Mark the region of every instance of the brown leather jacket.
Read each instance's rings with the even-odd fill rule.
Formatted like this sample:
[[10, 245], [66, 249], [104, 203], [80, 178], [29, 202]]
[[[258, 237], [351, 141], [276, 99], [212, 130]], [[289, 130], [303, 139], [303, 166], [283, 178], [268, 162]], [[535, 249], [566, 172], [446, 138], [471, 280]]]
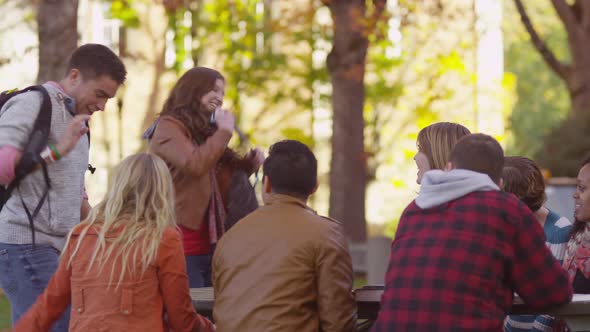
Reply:
[[347, 332], [355, 330], [356, 314], [356, 304], [352, 293], [353, 275], [351, 260], [341, 226], [338, 222], [319, 216], [303, 202], [290, 196], [275, 194], [261, 207], [243, 219], [225, 234], [218, 244], [213, 257], [213, 284], [215, 292], [214, 317], [218, 330], [226, 332], [243, 331]]
[[[168, 326], [174, 331], [210, 332], [214, 331], [213, 325], [205, 318], [195, 313], [189, 293], [189, 287], [180, 235], [176, 229], [168, 228], [164, 232], [155, 261], [140, 279], [138, 275], [132, 277], [128, 271], [118, 289], [114, 285], [108, 287], [115, 254], [111, 256], [101, 272], [96, 262], [88, 272], [87, 267], [97, 242], [97, 232], [91, 228], [83, 240], [69, 268], [67, 264], [78, 241], [80, 229], [74, 229], [71, 241], [61, 259], [57, 270], [43, 293], [25, 315], [23, 315], [14, 328], [15, 332], [47, 331], [71, 303], [70, 332], [85, 331], [165, 331], [163, 312], [167, 313]], [[113, 281], [117, 282], [122, 267], [120, 263], [116, 265]], [[139, 266], [139, 257], [134, 265]], [[111, 245], [107, 240], [107, 246]]]
[[223, 153], [232, 135], [229, 131], [218, 130], [201, 145], [197, 145], [192, 139], [190, 133], [180, 120], [169, 116], [162, 116], [149, 143], [149, 151], [161, 157], [168, 164], [175, 186], [177, 223], [193, 230], [198, 229], [202, 221], [211, 198], [211, 184], [209, 171], [215, 167], [217, 162]]

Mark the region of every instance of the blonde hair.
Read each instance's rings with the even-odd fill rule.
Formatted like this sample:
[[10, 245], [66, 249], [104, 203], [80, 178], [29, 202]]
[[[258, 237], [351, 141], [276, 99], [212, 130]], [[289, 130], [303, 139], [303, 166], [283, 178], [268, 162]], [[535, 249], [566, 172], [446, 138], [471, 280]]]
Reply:
[[447, 165], [451, 152], [451, 151], [459, 139], [471, 133], [467, 128], [457, 123], [443, 122], [438, 122], [430, 125], [422, 129], [418, 135], [417, 142], [418, 150], [426, 155], [430, 164], [430, 168], [435, 169], [444, 169]]
[[[104, 199], [95, 207], [91, 211], [86, 220], [73, 229], [67, 237], [66, 249], [70, 243], [73, 231], [81, 229], [75, 248], [68, 262], [70, 267], [80, 247], [83, 239], [91, 228], [97, 231], [98, 240], [90, 259], [86, 273], [90, 271], [91, 266], [98, 260], [100, 274], [110, 256], [114, 255], [109, 282], [109, 288], [113, 281], [113, 277], [116, 265], [120, 262], [121, 266], [121, 272], [118, 278], [117, 287], [121, 284], [128, 269], [133, 277], [136, 273], [134, 266], [137, 259], [141, 261], [141, 276], [155, 260], [160, 242], [164, 232], [169, 227], [176, 227], [174, 207], [174, 189], [172, 179], [167, 166], [163, 160], [153, 154], [141, 153], [126, 158], [115, 168], [110, 187]], [[106, 247], [107, 241], [111, 246]]]

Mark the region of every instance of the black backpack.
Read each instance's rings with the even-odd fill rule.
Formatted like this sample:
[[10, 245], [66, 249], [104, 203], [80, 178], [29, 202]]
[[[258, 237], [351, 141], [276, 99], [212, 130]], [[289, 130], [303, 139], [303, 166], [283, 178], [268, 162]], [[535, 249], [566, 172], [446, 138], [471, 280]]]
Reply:
[[240, 220], [255, 210], [259, 207], [254, 187], [250, 182], [248, 178], [249, 178], [246, 172], [242, 170], [237, 169], [233, 172], [228, 193], [228, 200], [227, 213], [225, 223], [225, 231], [229, 230], [234, 225]]

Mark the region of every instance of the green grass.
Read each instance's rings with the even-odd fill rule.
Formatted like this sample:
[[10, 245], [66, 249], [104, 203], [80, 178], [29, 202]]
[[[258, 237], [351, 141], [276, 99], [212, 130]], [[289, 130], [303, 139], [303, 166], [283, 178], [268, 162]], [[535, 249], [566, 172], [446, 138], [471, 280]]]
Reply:
[[4, 294], [0, 294], [0, 331], [2, 331], [11, 327], [11, 317], [10, 304], [7, 298]]
[[367, 280], [365, 276], [361, 276], [357, 275], [356, 277], [355, 275], [353, 286], [354, 289], [361, 288], [361, 287], [366, 285], [367, 284]]

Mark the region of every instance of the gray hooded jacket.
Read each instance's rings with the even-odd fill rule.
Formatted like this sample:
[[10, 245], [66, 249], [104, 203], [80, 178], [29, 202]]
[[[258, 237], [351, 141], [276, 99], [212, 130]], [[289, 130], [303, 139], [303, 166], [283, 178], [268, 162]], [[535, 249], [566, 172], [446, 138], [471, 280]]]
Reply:
[[446, 172], [439, 170], [432, 170], [425, 173], [422, 179], [420, 192], [415, 201], [419, 208], [426, 209], [443, 204], [464, 196], [472, 192], [479, 191], [499, 190], [499, 187], [492, 181], [488, 175], [472, 171], [461, 169], [456, 169]]

